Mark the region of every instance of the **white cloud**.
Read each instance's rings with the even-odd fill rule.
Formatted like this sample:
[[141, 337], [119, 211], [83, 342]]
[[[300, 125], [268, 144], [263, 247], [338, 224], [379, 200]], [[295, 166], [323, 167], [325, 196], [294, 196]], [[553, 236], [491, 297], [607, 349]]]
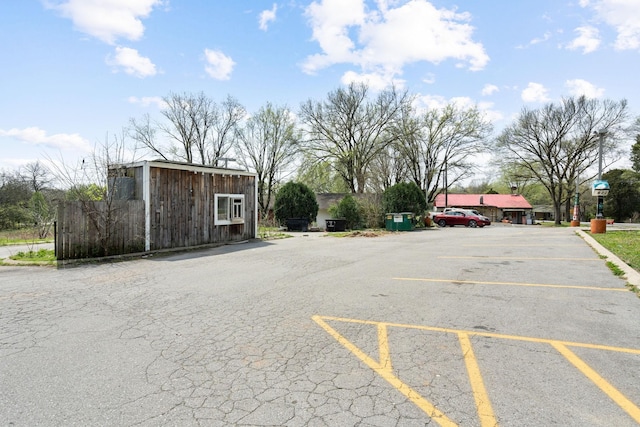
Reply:
[[437, 95], [420, 95], [415, 98], [414, 105], [418, 111], [434, 109], [441, 109], [445, 107], [449, 102], [445, 97]]
[[304, 71], [311, 74], [318, 70], [336, 63], [356, 61], [356, 56], [352, 51], [355, 46], [348, 33], [350, 27], [363, 25], [365, 21], [365, 13], [363, 0], [322, 0], [321, 4], [312, 2], [306, 10], [306, 14], [310, 19], [313, 33], [312, 38], [319, 43], [321, 50], [325, 53], [309, 56], [303, 66]]
[[148, 107], [154, 104], [157, 108], [162, 109], [166, 107], [166, 104], [162, 98], [157, 96], [149, 97], [143, 97], [139, 98], [134, 96], [130, 96], [127, 101], [132, 104], [140, 105], [143, 107]]
[[259, 28], [264, 31], [268, 31], [268, 23], [275, 21], [276, 17], [277, 8], [277, 4], [274, 3], [271, 10], [265, 10], [260, 13], [259, 18]]
[[398, 89], [402, 89], [405, 85], [405, 81], [400, 79], [395, 79], [391, 76], [380, 73], [357, 73], [353, 71], [347, 71], [340, 80], [345, 85], [352, 83], [363, 83], [365, 84], [374, 91], [381, 91], [390, 85], [390, 81]]
[[87, 140], [83, 138], [78, 134], [59, 134], [49, 135], [43, 130], [36, 127], [29, 127], [22, 129], [13, 128], [8, 130], [0, 129], [0, 137], [10, 137], [26, 143], [30, 145], [41, 146], [62, 150], [69, 150], [87, 152], [92, 152], [92, 147]]
[[527, 87], [522, 91], [521, 96], [522, 100], [526, 102], [546, 102], [550, 100], [548, 96], [548, 90], [543, 85], [538, 83], [530, 82]]
[[230, 79], [235, 63], [229, 56], [226, 56], [223, 52], [205, 49], [205, 60], [207, 64], [205, 67], [207, 74], [211, 77], [218, 80], [226, 80]]
[[47, 6], [58, 11], [65, 17], [71, 19], [74, 25], [79, 31], [99, 39], [109, 44], [115, 44], [117, 39], [122, 37], [131, 40], [137, 40], [141, 38], [144, 32], [144, 27], [140, 18], [146, 18], [151, 12], [154, 6], [162, 4], [164, 0], [68, 0], [61, 2], [57, 0], [44, 0]]
[[530, 45], [535, 45], [547, 41], [551, 38], [551, 34], [550, 32], [546, 32], [541, 38], [535, 38], [530, 41]]
[[119, 67], [123, 69], [125, 73], [141, 78], [153, 76], [157, 73], [156, 67], [149, 58], [141, 56], [136, 49], [118, 46], [115, 50], [115, 56], [107, 58], [107, 63], [115, 67]]
[[607, 24], [615, 28], [617, 32], [617, 37], [615, 43], [615, 48], [619, 50], [635, 50], [640, 49], [640, 11], [640, 2], [636, 0], [598, 0], [588, 1], [584, 0], [579, 4], [583, 7], [591, 7], [596, 11], [600, 18], [604, 20]]
[[429, 84], [433, 84], [436, 82], [436, 78], [435, 74], [431, 73], [427, 73], [423, 79], [422, 80], [424, 83]]
[[572, 50], [581, 49], [584, 54], [586, 54], [597, 50], [600, 45], [601, 41], [599, 36], [599, 32], [597, 28], [589, 26], [583, 26], [575, 29], [574, 31], [578, 33], [578, 37], [573, 40], [572, 42], [567, 45], [567, 48]]
[[360, 68], [359, 74], [376, 74], [390, 83], [397, 75], [401, 75], [404, 65], [424, 61], [436, 64], [449, 59], [457, 61], [456, 66], [477, 70], [483, 69], [489, 60], [482, 45], [472, 40], [473, 27], [468, 24], [471, 18], [469, 13], [459, 13], [454, 9], [437, 9], [426, 0], [412, 0], [395, 7], [398, 1], [377, 0], [377, 10], [367, 10], [364, 0], [321, 0], [312, 2], [306, 10], [313, 32], [313, 40], [317, 41], [322, 52], [308, 57], [303, 64], [303, 70], [310, 74], [335, 64], [351, 64]]
[[496, 85], [490, 84], [485, 84], [485, 85], [482, 90], [481, 93], [483, 96], [489, 96], [499, 91], [499, 89]]
[[478, 109], [484, 114], [486, 119], [493, 123], [497, 122], [504, 119], [504, 114], [501, 112], [493, 109], [495, 103], [487, 102], [479, 102], [478, 105]]
[[588, 98], [601, 98], [604, 94], [604, 88], [599, 88], [587, 81], [582, 79], [575, 79], [573, 80], [566, 80], [565, 86], [569, 89], [569, 93], [574, 96], [580, 96], [584, 95]]

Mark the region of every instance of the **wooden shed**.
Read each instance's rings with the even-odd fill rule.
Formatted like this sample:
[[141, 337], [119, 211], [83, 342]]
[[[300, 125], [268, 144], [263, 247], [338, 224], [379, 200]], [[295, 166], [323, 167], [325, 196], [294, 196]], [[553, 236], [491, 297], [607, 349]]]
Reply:
[[255, 173], [240, 170], [220, 168], [183, 163], [156, 160], [111, 166], [109, 170], [109, 185], [114, 187], [116, 200], [142, 200], [144, 204], [144, 233], [145, 251], [241, 241], [257, 237], [257, 177]]

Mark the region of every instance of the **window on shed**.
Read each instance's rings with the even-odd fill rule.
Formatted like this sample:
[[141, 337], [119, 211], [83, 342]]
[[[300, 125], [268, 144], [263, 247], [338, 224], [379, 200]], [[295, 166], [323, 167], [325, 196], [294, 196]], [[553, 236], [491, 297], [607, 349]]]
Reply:
[[215, 214], [214, 223], [217, 225], [224, 225], [244, 223], [244, 195], [240, 194], [217, 194], [215, 197]]

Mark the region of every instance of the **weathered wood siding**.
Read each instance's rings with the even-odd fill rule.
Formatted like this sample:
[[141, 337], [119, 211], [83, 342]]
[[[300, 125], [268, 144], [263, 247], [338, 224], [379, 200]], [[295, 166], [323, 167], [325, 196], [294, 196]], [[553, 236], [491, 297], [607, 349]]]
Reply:
[[58, 207], [58, 215], [55, 244], [56, 256], [58, 260], [63, 260], [126, 254], [144, 251], [144, 202], [140, 200], [131, 201], [114, 201], [109, 204], [105, 202], [63, 202]]
[[[150, 213], [151, 217], [150, 250], [194, 246], [213, 243], [222, 243], [246, 240], [255, 237], [255, 176], [250, 176], [227, 174], [156, 167], [150, 167]], [[244, 194], [244, 224], [214, 225], [214, 206], [216, 194]], [[141, 198], [140, 194], [135, 198]]]

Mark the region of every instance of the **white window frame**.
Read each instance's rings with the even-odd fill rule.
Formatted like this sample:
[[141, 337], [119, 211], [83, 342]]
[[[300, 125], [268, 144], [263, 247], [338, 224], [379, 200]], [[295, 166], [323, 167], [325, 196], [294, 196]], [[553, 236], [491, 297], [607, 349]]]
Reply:
[[[244, 218], [245, 210], [245, 198], [243, 194], [216, 194], [214, 202], [214, 225], [244, 224], [245, 220]], [[219, 208], [222, 199], [227, 206], [227, 210], [226, 215], [220, 215]]]

